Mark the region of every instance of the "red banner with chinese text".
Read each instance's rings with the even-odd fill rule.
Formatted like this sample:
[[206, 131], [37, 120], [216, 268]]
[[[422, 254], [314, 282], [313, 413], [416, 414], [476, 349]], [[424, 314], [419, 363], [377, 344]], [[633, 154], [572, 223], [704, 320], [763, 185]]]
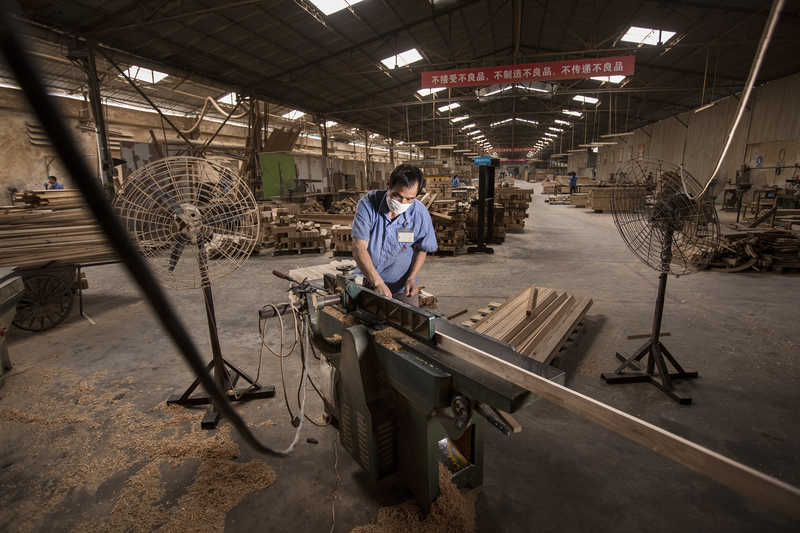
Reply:
[[535, 146], [529, 146], [531, 147], [507, 148], [494, 148], [490, 151], [500, 153], [513, 153], [522, 152], [535, 151], [539, 148]]
[[587, 58], [575, 60], [545, 62], [516, 65], [495, 66], [439, 71], [423, 72], [421, 76], [421, 88], [456, 87], [508, 84], [533, 81], [545, 81], [619, 75], [628, 76], [633, 74], [635, 69], [635, 56], [616, 56], [601, 58]]

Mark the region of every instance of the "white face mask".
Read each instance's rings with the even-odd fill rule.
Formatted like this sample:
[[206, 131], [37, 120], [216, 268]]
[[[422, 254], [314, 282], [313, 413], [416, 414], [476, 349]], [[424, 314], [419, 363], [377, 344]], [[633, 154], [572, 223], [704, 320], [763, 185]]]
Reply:
[[399, 215], [405, 212], [414, 202], [405, 204], [390, 197], [390, 191], [387, 191], [386, 196], [387, 201], [387, 205], [390, 211], [395, 215]]

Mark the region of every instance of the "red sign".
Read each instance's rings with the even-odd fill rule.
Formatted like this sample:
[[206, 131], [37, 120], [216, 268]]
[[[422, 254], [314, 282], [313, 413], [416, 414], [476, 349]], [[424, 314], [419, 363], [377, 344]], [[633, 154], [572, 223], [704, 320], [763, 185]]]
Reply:
[[535, 151], [539, 148], [535, 146], [528, 146], [530, 147], [508, 148], [494, 148], [490, 151], [501, 153], [511, 153], [524, 152]]
[[476, 86], [499, 84], [509, 84], [533, 81], [544, 81], [620, 75], [628, 76], [634, 74], [635, 56], [618, 56], [601, 58], [587, 58], [575, 60], [545, 62], [516, 65], [495, 66], [439, 71], [423, 72], [421, 76], [421, 88], [455, 87]]
[[527, 162], [527, 159], [500, 159], [500, 161], [504, 163], [507, 162]]

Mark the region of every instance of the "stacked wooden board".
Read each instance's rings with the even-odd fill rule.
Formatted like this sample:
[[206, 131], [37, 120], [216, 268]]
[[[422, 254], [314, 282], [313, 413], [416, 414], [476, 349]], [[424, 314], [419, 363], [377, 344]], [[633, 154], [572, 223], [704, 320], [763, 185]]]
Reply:
[[641, 197], [643, 188], [636, 186], [627, 186], [625, 187], [594, 187], [590, 189], [587, 203], [587, 207], [589, 207], [595, 211], [600, 212], [611, 211], [611, 199], [615, 194], [619, 198], [624, 198], [628, 193], [633, 197]]
[[574, 193], [570, 195], [570, 201], [571, 205], [578, 208], [582, 208], [586, 207], [588, 199], [588, 193]]
[[800, 269], [800, 236], [795, 232], [787, 230], [774, 228], [740, 228], [733, 233], [728, 233], [721, 236], [720, 245], [711, 262], [711, 269], [726, 272], [737, 272], [754, 270], [759, 271], [780, 271]]
[[448, 199], [452, 198], [452, 177], [448, 176], [426, 176], [425, 181], [425, 190], [429, 193], [436, 193], [439, 199]]
[[430, 212], [436, 235], [438, 247], [437, 253], [444, 255], [455, 255], [465, 251], [467, 238], [466, 231], [466, 223], [470, 208], [469, 204], [452, 200], [439, 200], [432, 203]]
[[562, 185], [558, 182], [549, 180], [542, 183], [542, 193], [547, 195], [560, 194]]
[[[503, 205], [495, 202], [494, 209], [494, 218], [493, 237], [490, 243], [501, 244], [505, 239], [506, 230], [505, 221], [505, 214]], [[477, 242], [478, 224], [478, 213], [477, 209], [473, 207], [470, 211], [466, 227], [468, 241]]]
[[555, 356], [581, 321], [592, 304], [592, 299], [588, 297], [577, 297], [562, 290], [531, 286], [522, 291], [497, 308], [484, 314], [470, 325], [475, 331], [510, 344], [520, 353], [544, 363], [550, 362]]
[[331, 228], [331, 247], [332, 251], [335, 256], [352, 256], [352, 226], [348, 225], [333, 225]]
[[88, 263], [113, 260], [115, 256], [104, 234], [87, 209], [79, 190], [64, 189], [51, 191], [39, 190], [15, 194], [18, 204], [0, 207], [0, 266], [34, 266], [56, 261], [67, 263]]
[[524, 231], [525, 222], [528, 217], [528, 210], [533, 192], [531, 189], [524, 189], [512, 186], [502, 186], [495, 189], [495, 200], [504, 206], [505, 224], [506, 231], [516, 233], [520, 233]]
[[299, 221], [295, 215], [288, 213], [292, 210], [282, 207], [275, 207], [272, 211], [272, 226], [271, 231], [274, 238], [274, 255], [278, 255], [290, 253], [321, 253], [325, 251], [325, 237], [316, 223]]

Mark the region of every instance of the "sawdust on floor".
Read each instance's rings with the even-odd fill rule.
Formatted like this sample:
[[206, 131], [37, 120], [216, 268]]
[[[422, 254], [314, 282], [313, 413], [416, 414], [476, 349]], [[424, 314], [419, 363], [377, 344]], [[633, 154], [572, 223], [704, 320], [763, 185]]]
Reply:
[[430, 513], [426, 516], [422, 515], [421, 508], [413, 501], [408, 501], [398, 505], [380, 508], [375, 522], [370, 524], [353, 528], [350, 533], [407, 533], [411, 531], [415, 533], [468, 533], [476, 531], [476, 513], [477, 489], [466, 492], [460, 491], [451, 480], [451, 473], [440, 463], [439, 468], [439, 475], [440, 495], [432, 505]]
[[[3, 388], [0, 420], [9, 431], [0, 432], [0, 447], [19, 450], [0, 473], [0, 523], [14, 524], [18, 531], [39, 531], [53, 513], [72, 510], [70, 500], [82, 494], [92, 495], [99, 504], [111, 500], [110, 513], [104, 521], [91, 505], [79, 510], [73, 531], [223, 531], [226, 514], [248, 494], [269, 487], [275, 480], [275, 473], [262, 461], [239, 462], [239, 445], [232, 439], [231, 426], [225, 425], [213, 432], [202, 430], [199, 423], [204, 411], [160, 404], [146, 411], [133, 405], [128, 398], [153, 392], [135, 390], [135, 380], [131, 377], [104, 382], [104, 371], [84, 379], [65, 369], [31, 367], [10, 376]], [[162, 464], [181, 465], [196, 463], [194, 479], [177, 502], [164, 502], [166, 482], [161, 473]], [[122, 488], [100, 490], [102, 485], [116, 476], [123, 476]]]

